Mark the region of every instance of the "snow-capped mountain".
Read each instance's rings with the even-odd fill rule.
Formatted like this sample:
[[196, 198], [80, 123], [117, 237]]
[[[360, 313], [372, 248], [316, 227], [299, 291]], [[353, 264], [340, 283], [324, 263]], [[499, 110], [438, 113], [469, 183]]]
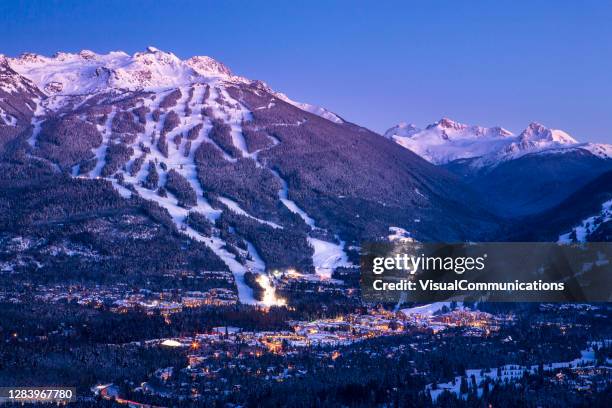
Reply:
[[[0, 57], [23, 77], [28, 79], [48, 96], [73, 96], [114, 91], [155, 91], [197, 83], [207, 83], [213, 80], [240, 83], [252, 83], [248, 79], [233, 74], [229, 68], [222, 63], [208, 56], [195, 56], [183, 61], [172, 53], [163, 51], [150, 46], [144, 51], [130, 55], [121, 51], [99, 54], [89, 50], [83, 50], [76, 54], [60, 52], [51, 57], [47, 57], [30, 53], [26, 53], [17, 58]], [[340, 117], [324, 108], [309, 104], [293, 101], [284, 94], [275, 92], [262, 83], [270, 91], [283, 100], [301, 109], [337, 123], [343, 123]]]
[[561, 130], [549, 129], [538, 123], [531, 123], [519, 136], [517, 142], [512, 144], [512, 146], [516, 146], [517, 149], [523, 149], [527, 150], [536, 148], [536, 149], [542, 146], [546, 147], [553, 143], [560, 145], [569, 145], [578, 143], [575, 139], [565, 132]]
[[444, 164], [454, 160], [484, 156], [501, 149], [508, 144], [512, 137], [512, 133], [500, 127], [488, 128], [484, 127], [467, 125], [453, 121], [447, 118], [443, 118], [422, 130], [411, 124], [401, 123], [385, 132], [385, 137], [392, 139], [402, 146], [416, 153], [427, 160], [435, 164]]
[[493, 152], [495, 155], [507, 158], [515, 158], [523, 154], [554, 149], [560, 149], [571, 146], [575, 146], [579, 143], [574, 138], [562, 130], [550, 129], [538, 123], [531, 123], [516, 139], [503, 148], [502, 152]]
[[421, 130], [414, 126], [403, 123], [391, 128], [385, 133], [385, 137], [390, 138], [399, 144], [411, 150], [427, 160], [437, 165], [446, 164], [461, 159], [471, 159], [470, 166], [476, 168], [481, 168], [498, 164], [505, 161], [519, 158], [527, 154], [565, 153], [575, 149], [580, 149], [602, 158], [612, 158], [612, 145], [589, 143], [581, 143], [562, 130], [550, 129], [538, 123], [532, 123], [516, 137], [509, 131], [500, 127], [489, 128], [472, 125], [467, 125], [444, 118]]
[[29, 79], [48, 95], [81, 95], [114, 90], [137, 91], [150, 91], [204, 81], [209, 78], [219, 77], [225, 79], [233, 78], [231, 71], [222, 64], [209, 57], [194, 57], [183, 61], [173, 54], [161, 51], [153, 47], [149, 47], [144, 51], [129, 55], [122, 51], [99, 54], [86, 50], [73, 54], [60, 52], [51, 57], [27, 53], [17, 58], [8, 58], [9, 64], [16, 72]]
[[488, 207], [501, 216], [508, 217], [524, 216], [544, 211], [560, 203], [575, 191], [603, 173], [612, 169], [612, 144], [581, 143], [564, 131], [548, 128], [538, 123], [532, 123], [517, 136], [500, 127], [489, 128], [463, 124], [444, 118], [423, 129], [403, 123], [388, 130], [385, 136], [429, 161], [458, 175], [476, 191], [480, 192]]
[[[65, 248], [81, 248], [92, 227], [124, 240], [120, 247], [134, 252], [114, 260], [106, 259], [105, 245], [117, 245], [110, 239], [101, 243], [98, 238], [86, 239], [88, 256], [74, 258], [79, 270], [112, 270], [117, 274], [144, 272], [133, 260], [141, 246], [155, 246], [165, 260], [150, 268], [171, 274], [179, 270], [231, 270], [240, 300], [255, 303], [248, 274], [292, 269], [327, 280], [336, 268], [355, 262], [358, 254], [348, 252], [362, 241], [387, 236], [390, 227], [403, 228], [418, 240], [472, 239], [496, 229], [496, 219], [480, 206], [476, 197], [450, 173], [423, 160], [415, 154], [359, 126], [346, 122], [326, 109], [294, 101], [261, 82], [234, 75], [228, 67], [209, 57], [193, 57], [184, 61], [173, 54], [150, 47], [132, 55], [120, 51], [102, 55], [87, 50], [75, 54], [59, 53], [50, 58], [29, 53], [17, 58], [2, 58], [0, 97], [0, 194], [14, 212], [24, 211], [22, 224], [12, 222], [0, 225], [22, 240], [33, 224], [42, 229], [29, 239], [50, 246], [49, 225], [72, 225], [55, 230], [53, 237]], [[23, 265], [50, 269], [61, 275], [67, 273], [61, 263], [45, 257], [45, 261], [20, 261]], [[186, 255], [176, 254], [176, 248], [191, 248]], [[22, 202], [37, 204], [23, 207]], [[167, 245], [156, 244], [167, 239]]]

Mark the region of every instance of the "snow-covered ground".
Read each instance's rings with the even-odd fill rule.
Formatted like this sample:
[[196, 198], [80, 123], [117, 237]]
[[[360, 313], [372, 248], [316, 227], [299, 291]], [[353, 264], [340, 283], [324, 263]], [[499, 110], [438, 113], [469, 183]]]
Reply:
[[[538, 365], [524, 366], [513, 364], [510, 364], [499, 367], [500, 375], [498, 375], [498, 368], [486, 369], [466, 369], [466, 375], [468, 383], [470, 385], [472, 375], [475, 377], [478, 388], [478, 396], [482, 395], [484, 384], [480, 384], [487, 378], [494, 381], [498, 380], [511, 382], [518, 380], [523, 377], [524, 371], [535, 375], [538, 371]], [[588, 344], [586, 349], [581, 351], [581, 356], [571, 361], [543, 364], [543, 371], [552, 371], [563, 368], [571, 368], [592, 366], [596, 363], [595, 353], [593, 348], [595, 345], [602, 346], [603, 342], [592, 342]], [[446, 390], [467, 399], [467, 394], [461, 394], [460, 388], [461, 384], [461, 376], [456, 376], [454, 383], [450, 381], [446, 383], [438, 383], [436, 389], [432, 389], [432, 384], [427, 385], [426, 388], [434, 401]], [[604, 341], [609, 344], [612, 340]], [[609, 365], [612, 361], [606, 361]]]
[[38, 136], [41, 130], [41, 126], [44, 119], [41, 119], [41, 117], [44, 113], [44, 109], [43, 109], [41, 101], [37, 98], [33, 100], [36, 104], [36, 107], [33, 113], [31, 124], [33, 128], [31, 136], [27, 139], [29, 146], [34, 147], [37, 142]]
[[257, 278], [257, 282], [262, 288], [264, 290], [263, 299], [261, 302], [264, 306], [281, 306], [286, 305], [286, 300], [282, 298], [277, 297], [275, 289], [269, 276], [265, 274], [260, 274]]
[[25, 54], [20, 57], [8, 59], [10, 66], [19, 73], [32, 81], [43, 91], [51, 94], [70, 95], [80, 95], [114, 89], [141, 90], [160, 90], [171, 87], [176, 87], [196, 82], [201, 78], [232, 78], [231, 72], [221, 64], [211, 58], [206, 68], [202, 63], [196, 66], [192, 60], [183, 61], [171, 53], [160, 51], [152, 46], [143, 51], [130, 55], [120, 50], [106, 54], [98, 54], [88, 50], [83, 50], [77, 54], [65, 53], [58, 53], [51, 57], [32, 54]]
[[338, 124], [345, 123], [339, 116], [328, 110], [324, 108], [306, 103], [298, 102], [291, 100], [286, 94], [276, 92], [275, 96], [284, 101], [303, 110], [324, 118]]
[[344, 243], [340, 242], [339, 244], [322, 240], [317, 238], [309, 237], [308, 240], [314, 250], [313, 259], [313, 264], [315, 267], [316, 274], [323, 279], [330, 279], [335, 268], [342, 266], [349, 266], [348, 258], [344, 250]]
[[[136, 140], [132, 145], [134, 152], [127, 164], [128, 170], [133, 164], [134, 160], [142, 155], [145, 149], [149, 150], [145, 162], [137, 173], [132, 176], [128, 171], [120, 170], [126, 184], [131, 185], [141, 197], [155, 202], [168, 211], [178, 230], [192, 238], [205, 244], [227, 265], [234, 275], [240, 301], [244, 303], [253, 304], [259, 303], [253, 296], [252, 289], [245, 284], [244, 275], [249, 268], [266, 269], [253, 247], [250, 252], [254, 262], [244, 265], [237, 261], [235, 256], [225, 249], [226, 243], [218, 236], [204, 236], [186, 224], [185, 219], [190, 211], [196, 211], [207, 217], [213, 223], [219, 217], [221, 210], [213, 208], [204, 196], [204, 191], [198, 179], [194, 157], [194, 152], [200, 144], [209, 142], [206, 135], [211, 126], [208, 119], [204, 118], [201, 113], [206, 101], [202, 100], [206, 85], [194, 84], [193, 97], [188, 102], [189, 87], [180, 88], [182, 96], [173, 109], [180, 117], [180, 124], [166, 135], [168, 142], [168, 158], [164, 156], [152, 140], [151, 135], [160, 133], [165, 119], [165, 114], [156, 122], [152, 117], [152, 111], [158, 108], [159, 104], [172, 90], [159, 91], [153, 99], [145, 99], [144, 104], [151, 110], [146, 117], [145, 132], [138, 135]], [[166, 197], [162, 197], [155, 191], [142, 187], [141, 182], [147, 177], [149, 160], [159, 163], [165, 163], [168, 170], [173, 169], [183, 176], [190, 184], [196, 193], [197, 199], [196, 206], [188, 210], [178, 205], [178, 199], [168, 191]], [[114, 111], [99, 128], [103, 137], [103, 143], [93, 151], [97, 161], [95, 168], [89, 173], [89, 177], [100, 177], [101, 171], [105, 163], [105, 153], [108, 147]], [[205, 125], [195, 139], [191, 141], [191, 150], [187, 158], [184, 154], [185, 137], [177, 147], [172, 141], [175, 135], [184, 133], [200, 122]], [[127, 197], [132, 193], [113, 178], [108, 178], [120, 194]], [[167, 172], [158, 167], [159, 185], [163, 185], [167, 176]], [[187, 105], [191, 110], [191, 115], [185, 116]]]
[[[267, 306], [275, 304], [284, 304], [284, 299], [276, 299], [272, 280], [266, 275], [259, 284], [266, 284], [264, 301], [259, 302], [253, 297], [252, 290], [244, 283], [244, 275], [249, 269], [264, 275], [266, 270], [265, 264], [252, 243], [248, 242], [248, 252], [252, 261], [247, 261], [243, 264], [237, 261], [235, 256], [225, 249], [226, 243], [218, 236], [204, 236], [186, 224], [185, 220], [190, 211], [196, 211], [205, 215], [213, 224], [223, 210], [213, 208], [204, 196], [204, 190], [198, 179], [196, 166], [194, 160], [194, 153], [201, 143], [210, 143], [216, 146], [215, 142], [208, 137], [207, 133], [212, 126], [209, 118], [202, 115], [204, 107], [210, 109], [215, 117], [221, 118], [231, 126], [232, 142], [244, 156], [253, 158], [260, 167], [256, 155], [248, 153], [242, 132], [241, 125], [244, 120], [250, 117], [250, 113], [215, 82], [193, 85], [193, 95], [189, 99], [190, 87], [180, 87], [181, 96], [173, 110], [180, 116], [180, 123], [176, 128], [166, 134], [168, 145], [168, 157], [164, 156], [150, 135], [161, 133], [166, 113], [162, 113], [159, 122], [153, 119], [152, 112], [158, 108], [160, 103], [172, 90], [164, 90], [157, 93], [153, 99], [144, 99], [144, 106], [150, 110], [146, 117], [145, 131], [137, 136], [136, 140], [132, 145], [134, 151], [125, 168], [130, 169], [135, 160], [148, 151], [145, 162], [133, 176], [126, 170], [120, 170], [125, 183], [132, 185], [141, 197], [156, 202], [168, 211], [178, 229], [188, 236], [204, 243], [223, 260], [233, 273], [237, 284], [240, 301], [244, 303], [259, 303]], [[197, 205], [189, 210], [178, 205], [178, 199], [171, 193], [166, 190], [166, 197], [160, 197], [156, 191], [142, 187], [141, 183], [147, 178], [149, 160], [158, 163], [165, 163], [167, 170], [174, 169], [186, 179], [196, 193]], [[329, 279], [335, 267], [347, 264], [347, 257], [343, 250], [343, 245], [311, 237], [307, 238], [314, 249], [313, 263], [319, 277]], [[98, 162], [95, 167], [87, 176], [94, 178], [100, 176], [105, 163], [105, 156], [110, 140], [112, 123], [115, 113], [114, 109], [104, 124], [97, 126], [103, 137], [103, 144], [92, 151]], [[292, 211], [300, 215], [309, 226], [316, 228], [314, 220], [293, 201], [288, 198], [288, 185], [277, 173], [273, 172], [282, 185], [278, 198]], [[275, 228], [284, 228], [280, 225], [251, 215], [232, 199], [220, 195], [219, 199], [229, 210]], [[186, 141], [184, 137], [178, 145], [172, 142], [176, 135], [184, 134], [200, 122], [204, 125], [195, 139], [191, 141], [190, 152], [186, 157], [184, 153]], [[108, 178], [121, 195], [129, 197], [132, 193], [113, 178]], [[167, 175], [166, 171], [157, 166], [160, 187], [164, 185]], [[203, 100], [206, 86], [211, 86], [208, 100]], [[224, 158], [229, 161], [237, 160], [224, 153]], [[225, 101], [223, 106], [219, 104], [218, 97]], [[186, 116], [188, 107], [190, 114]]]
[[281, 184], [281, 188], [278, 194], [279, 198], [284, 205], [292, 212], [299, 215], [303, 220], [306, 224], [315, 229], [315, 221], [303, 210], [293, 201], [288, 198], [288, 185], [286, 181], [281, 177], [277, 171], [272, 170], [270, 171], [274, 174]]
[[[612, 221], [612, 199], [603, 203], [602, 206], [601, 212], [597, 215], [592, 216], [585, 219], [577, 226], [573, 228], [570, 232], [560, 235], [558, 239], [558, 243], [567, 244], [574, 242], [585, 242], [587, 237], [597, 229], [602, 223]], [[575, 239], [571, 236], [575, 234]]]
[[109, 115], [104, 125], [97, 125], [98, 130], [102, 135], [102, 144], [98, 148], [94, 149], [94, 155], [97, 161], [95, 167], [90, 171], [89, 175], [91, 178], [95, 178], [100, 177], [102, 170], [106, 163], [105, 158], [108, 147], [109, 141], [112, 131], [112, 122], [114, 117], [116, 113], [114, 109]]
[[[312, 259], [316, 274], [322, 279], [330, 279], [334, 269], [341, 266], [350, 266], [346, 252], [344, 250], [344, 242], [336, 243], [327, 241], [312, 237], [308, 237], [308, 241], [312, 247], [314, 251]], [[310, 216], [292, 200], [288, 199], [288, 184], [277, 172], [272, 170], [272, 172], [277, 178], [281, 184], [281, 189], [278, 194], [280, 200], [288, 209], [302, 218], [304, 222], [313, 229], [319, 228], [315, 225], [315, 220]]]
[[435, 302], [433, 303], [400, 310], [404, 315], [408, 317], [417, 315], [422, 316], [432, 316], [439, 311], [445, 306], [450, 309], [451, 302]]
[[5, 124], [9, 126], [16, 126], [17, 124], [17, 118], [7, 113], [0, 108], [0, 124]]

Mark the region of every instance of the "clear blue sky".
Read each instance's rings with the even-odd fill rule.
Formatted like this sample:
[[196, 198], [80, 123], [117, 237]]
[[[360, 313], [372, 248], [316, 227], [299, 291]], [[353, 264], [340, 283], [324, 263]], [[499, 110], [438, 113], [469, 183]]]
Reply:
[[402, 1], [310, 1], [298, 6], [294, 1], [184, 1], [28, 1], [0, 0], [0, 53], [15, 55], [28, 51], [49, 55], [59, 50], [76, 51], [86, 48], [99, 52], [121, 49], [131, 53], [152, 45], [183, 57], [209, 55], [225, 63], [238, 74], [268, 82], [271, 86], [295, 99], [325, 106], [349, 120], [380, 132], [401, 120], [423, 126], [445, 115], [467, 123], [505, 126], [516, 133], [531, 121], [566, 130], [580, 140], [612, 142], [612, 127], [608, 124], [612, 113], [612, 1]]

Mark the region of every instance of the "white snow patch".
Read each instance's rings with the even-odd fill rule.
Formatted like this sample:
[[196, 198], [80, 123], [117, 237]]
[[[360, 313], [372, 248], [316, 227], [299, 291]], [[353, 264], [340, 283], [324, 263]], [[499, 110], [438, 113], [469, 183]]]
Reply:
[[281, 184], [281, 189], [278, 194], [280, 201], [292, 212], [299, 215], [303, 220], [306, 224], [313, 228], [315, 227], [315, 221], [303, 210], [293, 201], [288, 198], [288, 185], [286, 181], [280, 176], [278, 172], [274, 170], [270, 170], [277, 178]]
[[[602, 224], [612, 220], [612, 199], [603, 203], [600, 214], [589, 217], [583, 220], [579, 225], [575, 227], [568, 233], [560, 235], [558, 239], [558, 243], [563, 244], [569, 244], [573, 242], [585, 242], [588, 236], [592, 233]], [[576, 236], [575, 240], [571, 238], [573, 231]]]
[[[524, 366], [516, 364], [509, 364], [499, 367], [499, 376], [498, 373], [498, 368], [486, 369], [466, 369], [467, 384], [471, 385], [471, 377], [474, 376], [478, 389], [478, 395], [482, 395], [483, 381], [488, 378], [494, 381], [498, 380], [512, 382], [520, 380], [525, 372], [532, 374], [536, 374], [539, 369], [538, 365]], [[571, 361], [563, 362], [558, 362], [543, 364], [542, 369], [545, 371], [552, 371], [563, 368], [593, 367], [596, 362], [594, 350], [594, 346], [603, 342], [589, 342], [585, 350], [580, 351], [581, 356]], [[447, 390], [465, 399], [468, 395], [460, 393], [461, 375], [454, 378], [455, 385], [452, 381], [437, 384], [437, 389], [432, 389], [432, 384], [428, 384], [425, 389], [429, 390], [433, 401], [436, 401], [440, 394]], [[609, 344], [610, 340], [603, 341]]]
[[392, 242], [415, 242], [414, 238], [412, 238], [410, 233], [406, 230], [404, 228], [398, 227], [392, 227], [394, 226], [388, 228], [390, 233], [388, 236], [388, 240]]
[[37, 97], [33, 100], [36, 105], [36, 107], [31, 120], [31, 123], [33, 127], [32, 134], [27, 141], [31, 147], [35, 147], [39, 135], [41, 130], [41, 126], [44, 121], [41, 117], [45, 113], [41, 103], [39, 99]]
[[297, 102], [291, 99], [286, 95], [282, 93], [276, 92], [275, 96], [284, 101], [300, 109], [316, 115], [323, 118], [335, 123], [340, 124], [345, 122], [338, 116], [332, 112], [324, 108], [306, 103]]
[[3, 121], [5, 123], [9, 126], [13, 126], [13, 127], [17, 125], [17, 118], [5, 112], [0, 108], [0, 117]]
[[314, 250], [313, 259], [313, 266], [314, 264], [316, 274], [323, 279], [331, 279], [332, 274], [334, 269], [341, 266], [350, 266], [347, 255], [344, 251], [344, 243], [337, 244], [316, 238], [308, 237], [308, 241]]
[[450, 308], [451, 302], [435, 302], [433, 303], [400, 310], [404, 315], [408, 317], [415, 315], [426, 316], [433, 316], [437, 312], [441, 310], [445, 306]]
[[97, 128], [101, 132], [103, 140], [101, 144], [98, 148], [94, 149], [94, 154], [97, 160], [96, 165], [90, 172], [89, 174], [91, 178], [95, 178], [100, 177], [102, 169], [106, 163], [105, 160], [106, 152], [108, 149], [108, 145], [111, 133], [112, 133], [112, 121], [116, 113], [114, 107], [113, 110], [108, 116], [106, 122], [103, 126], [98, 125]]

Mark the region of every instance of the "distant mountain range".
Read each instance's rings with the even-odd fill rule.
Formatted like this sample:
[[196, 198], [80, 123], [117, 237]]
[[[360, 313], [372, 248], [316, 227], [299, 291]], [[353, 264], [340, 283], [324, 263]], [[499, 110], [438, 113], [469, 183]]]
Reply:
[[401, 123], [387, 130], [384, 136], [413, 151], [434, 164], [446, 164], [459, 160], [465, 161], [469, 159], [469, 166], [476, 170], [486, 167], [495, 166], [505, 161], [516, 159], [529, 154], [556, 154], [579, 150], [589, 153], [599, 158], [606, 159], [612, 159], [612, 144], [580, 143], [564, 131], [555, 129], [550, 129], [538, 123], [532, 123], [517, 136], [505, 129], [500, 127], [489, 128], [459, 123], [447, 118], [443, 118], [421, 130], [412, 124]]
[[480, 194], [489, 209], [501, 217], [510, 218], [529, 216], [551, 209], [560, 204], [574, 193], [612, 168], [612, 144], [580, 143], [564, 131], [547, 128], [540, 124], [532, 123], [517, 136], [500, 127], [488, 128], [463, 124], [444, 118], [422, 130], [413, 125], [401, 124], [388, 129], [385, 136], [435, 164], [445, 168], [458, 176]]

